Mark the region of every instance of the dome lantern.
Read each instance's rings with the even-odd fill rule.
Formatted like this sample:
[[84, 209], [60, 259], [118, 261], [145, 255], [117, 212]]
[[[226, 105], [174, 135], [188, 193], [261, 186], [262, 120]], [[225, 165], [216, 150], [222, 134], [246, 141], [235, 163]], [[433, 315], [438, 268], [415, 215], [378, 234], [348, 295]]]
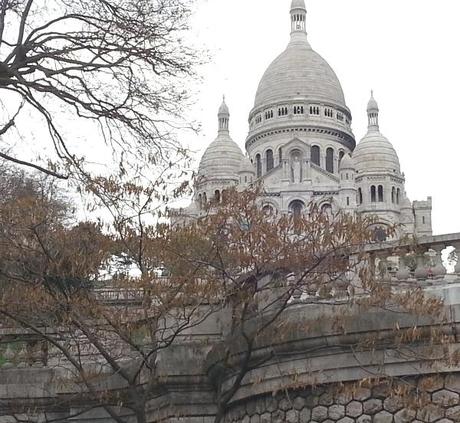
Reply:
[[229, 131], [229, 121], [230, 115], [228, 107], [225, 102], [225, 96], [223, 96], [223, 101], [219, 109], [218, 114], [218, 123], [219, 133], [228, 133]]
[[291, 34], [298, 33], [306, 33], [306, 16], [307, 12], [304, 0], [292, 0], [290, 13], [291, 17]]
[[379, 109], [378, 104], [375, 99], [373, 93], [373, 89], [371, 92], [371, 97], [368, 103], [367, 109], [368, 119], [368, 130], [371, 131], [375, 132], [379, 132]]

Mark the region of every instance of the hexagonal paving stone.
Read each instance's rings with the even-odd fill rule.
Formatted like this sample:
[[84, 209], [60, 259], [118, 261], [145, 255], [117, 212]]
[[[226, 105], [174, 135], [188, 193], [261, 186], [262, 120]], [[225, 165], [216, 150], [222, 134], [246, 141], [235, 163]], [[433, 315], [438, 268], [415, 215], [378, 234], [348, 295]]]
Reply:
[[271, 421], [271, 414], [269, 413], [265, 413], [260, 416], [260, 423], [270, 423]]
[[328, 406], [332, 405], [334, 403], [334, 399], [332, 394], [330, 393], [325, 393], [321, 395], [319, 399], [319, 405]]
[[250, 423], [260, 423], [260, 415], [256, 414], [257, 415], [253, 415], [250, 420]]
[[440, 390], [444, 388], [444, 378], [438, 375], [433, 375], [435, 376], [425, 377], [420, 379], [418, 383], [418, 387], [422, 392], [426, 392], [431, 393]]
[[385, 399], [390, 396], [391, 392], [391, 390], [390, 386], [386, 383], [382, 383], [380, 384], [375, 386], [372, 390], [372, 396], [378, 398]]
[[360, 416], [363, 412], [363, 406], [361, 402], [357, 401], [352, 401], [347, 405], [346, 410], [346, 415], [350, 417], [354, 417], [355, 418]]
[[448, 406], [457, 405], [459, 402], [460, 395], [456, 393], [445, 389], [443, 389], [432, 394], [432, 399], [435, 404], [443, 405], [444, 406]]
[[312, 419], [319, 422], [322, 422], [328, 418], [328, 410], [326, 407], [322, 406], [317, 406], [313, 408], [312, 413]]
[[445, 418], [444, 419], [438, 420], [437, 423], [457, 423], [452, 420]]
[[337, 404], [329, 407], [328, 412], [329, 419], [336, 420], [343, 418], [345, 415], [345, 407], [342, 405], [337, 405]]
[[439, 406], [435, 404], [428, 404], [428, 405], [417, 411], [417, 418], [421, 420], [423, 420], [429, 423], [435, 422], [436, 421], [444, 417], [444, 410]]
[[354, 423], [354, 420], [352, 418], [348, 417], [345, 417], [337, 421], [337, 423]]
[[286, 414], [286, 422], [291, 423], [295, 423], [299, 422], [299, 412], [296, 410], [289, 410]]
[[455, 392], [460, 393], [460, 374], [451, 374], [446, 377], [445, 386], [445, 388]]
[[251, 401], [247, 403], [246, 404], [246, 413], [250, 416], [256, 414], [256, 408], [257, 402], [255, 401]]
[[371, 390], [367, 388], [363, 388], [361, 387], [362, 388], [357, 388], [353, 394], [353, 399], [360, 401], [364, 401], [370, 398], [371, 396]]
[[368, 415], [361, 415], [356, 421], [356, 423], [371, 423], [372, 421], [372, 417]]
[[392, 423], [393, 421], [393, 415], [390, 413], [386, 411], [381, 411], [374, 416], [374, 423]]
[[306, 423], [310, 422], [311, 416], [311, 412], [308, 408], [304, 408], [300, 413], [300, 419], [299, 417], [300, 423]]
[[293, 405], [296, 410], [301, 410], [305, 407], [306, 403], [306, 402], [305, 398], [301, 397], [296, 397], [293, 402]]
[[460, 406], [454, 406], [456, 407], [451, 407], [446, 410], [446, 417], [453, 420], [457, 422], [460, 422]]
[[279, 402], [279, 407], [281, 410], [286, 411], [292, 408], [292, 406], [291, 401], [287, 398], [282, 398]]
[[272, 413], [272, 422], [275, 423], [280, 423], [285, 421], [285, 415], [284, 411], [278, 410]]
[[384, 409], [389, 412], [394, 414], [395, 413], [403, 408], [403, 403], [401, 398], [397, 397], [390, 397], [384, 400]]
[[383, 410], [383, 401], [379, 399], [373, 398], [371, 398], [363, 403], [363, 409], [365, 413], [365, 414], [369, 414], [372, 415], [377, 413], [382, 410]]
[[276, 398], [272, 397], [268, 397], [267, 399], [266, 397], [266, 410], [270, 412], [272, 412], [278, 409], [278, 402]]
[[337, 403], [342, 405], [346, 405], [352, 401], [353, 400], [352, 393], [350, 392], [340, 392], [340, 393], [336, 395], [336, 401]]
[[394, 415], [394, 419], [395, 423], [408, 423], [412, 422], [416, 415], [416, 411], [415, 410], [407, 409], [403, 409], [399, 411]]
[[242, 421], [242, 423], [250, 423], [250, 417], [247, 415], [245, 415]]

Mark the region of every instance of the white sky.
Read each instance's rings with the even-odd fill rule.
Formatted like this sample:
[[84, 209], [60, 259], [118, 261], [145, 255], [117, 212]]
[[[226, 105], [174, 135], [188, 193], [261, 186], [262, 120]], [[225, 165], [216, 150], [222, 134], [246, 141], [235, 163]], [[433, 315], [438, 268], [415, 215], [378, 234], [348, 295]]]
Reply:
[[[435, 234], [460, 232], [460, 133], [456, 129], [460, 119], [460, 0], [446, 0], [306, 0], [308, 12], [307, 29], [311, 46], [328, 61], [338, 75], [354, 119], [353, 128], [357, 142], [364, 136], [367, 126], [366, 105], [373, 88], [380, 108], [380, 129], [396, 148], [406, 180], [406, 190], [411, 200], [422, 200], [431, 195], [433, 199], [433, 226]], [[197, 152], [197, 160], [217, 134], [217, 110], [224, 92], [231, 112], [231, 133], [234, 140], [243, 148], [248, 129], [247, 119], [259, 81], [268, 65], [288, 45], [290, 29], [289, 10], [291, 0], [200, 0], [193, 23], [199, 44], [208, 48], [212, 55], [211, 63], [205, 67], [196, 105], [192, 112], [193, 117], [204, 124], [198, 137], [187, 140]]]

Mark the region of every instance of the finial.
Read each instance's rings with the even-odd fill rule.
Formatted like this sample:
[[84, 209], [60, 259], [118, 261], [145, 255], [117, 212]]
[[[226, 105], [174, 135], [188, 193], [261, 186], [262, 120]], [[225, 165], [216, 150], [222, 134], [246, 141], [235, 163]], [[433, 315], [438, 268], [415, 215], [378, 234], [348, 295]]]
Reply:
[[375, 91], [371, 90], [371, 97], [368, 103], [367, 109], [368, 119], [368, 127], [369, 131], [379, 131], [379, 109], [378, 104], [374, 97], [374, 92]]
[[225, 95], [223, 95], [223, 100], [218, 112], [219, 130], [219, 132], [228, 132], [229, 128], [229, 123], [230, 113], [228, 107], [225, 102]]

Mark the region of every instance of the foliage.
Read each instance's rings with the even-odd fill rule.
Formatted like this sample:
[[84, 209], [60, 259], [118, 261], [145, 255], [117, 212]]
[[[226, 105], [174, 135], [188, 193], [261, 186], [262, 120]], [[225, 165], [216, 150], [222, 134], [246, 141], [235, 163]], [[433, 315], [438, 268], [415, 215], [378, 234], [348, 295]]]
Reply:
[[[95, 149], [106, 155], [105, 145], [110, 148], [108, 164], [115, 163], [118, 176], [146, 175], [150, 168], [158, 166], [163, 168], [186, 153], [175, 138], [175, 129], [192, 126], [183, 119], [183, 106], [187, 104], [189, 96], [184, 86], [184, 79], [195, 77], [195, 68], [202, 60], [186, 40], [192, 1], [187, 0], [0, 0], [0, 89], [2, 93], [5, 121], [0, 124], [0, 157], [24, 165], [33, 167], [58, 178], [67, 178], [77, 175], [86, 181], [92, 168], [85, 165], [85, 155]], [[26, 153], [35, 145], [35, 133], [40, 139], [41, 151], [37, 161]], [[83, 153], [81, 140], [75, 136], [86, 127], [91, 142]], [[27, 129], [32, 121], [35, 127], [32, 134]]]

